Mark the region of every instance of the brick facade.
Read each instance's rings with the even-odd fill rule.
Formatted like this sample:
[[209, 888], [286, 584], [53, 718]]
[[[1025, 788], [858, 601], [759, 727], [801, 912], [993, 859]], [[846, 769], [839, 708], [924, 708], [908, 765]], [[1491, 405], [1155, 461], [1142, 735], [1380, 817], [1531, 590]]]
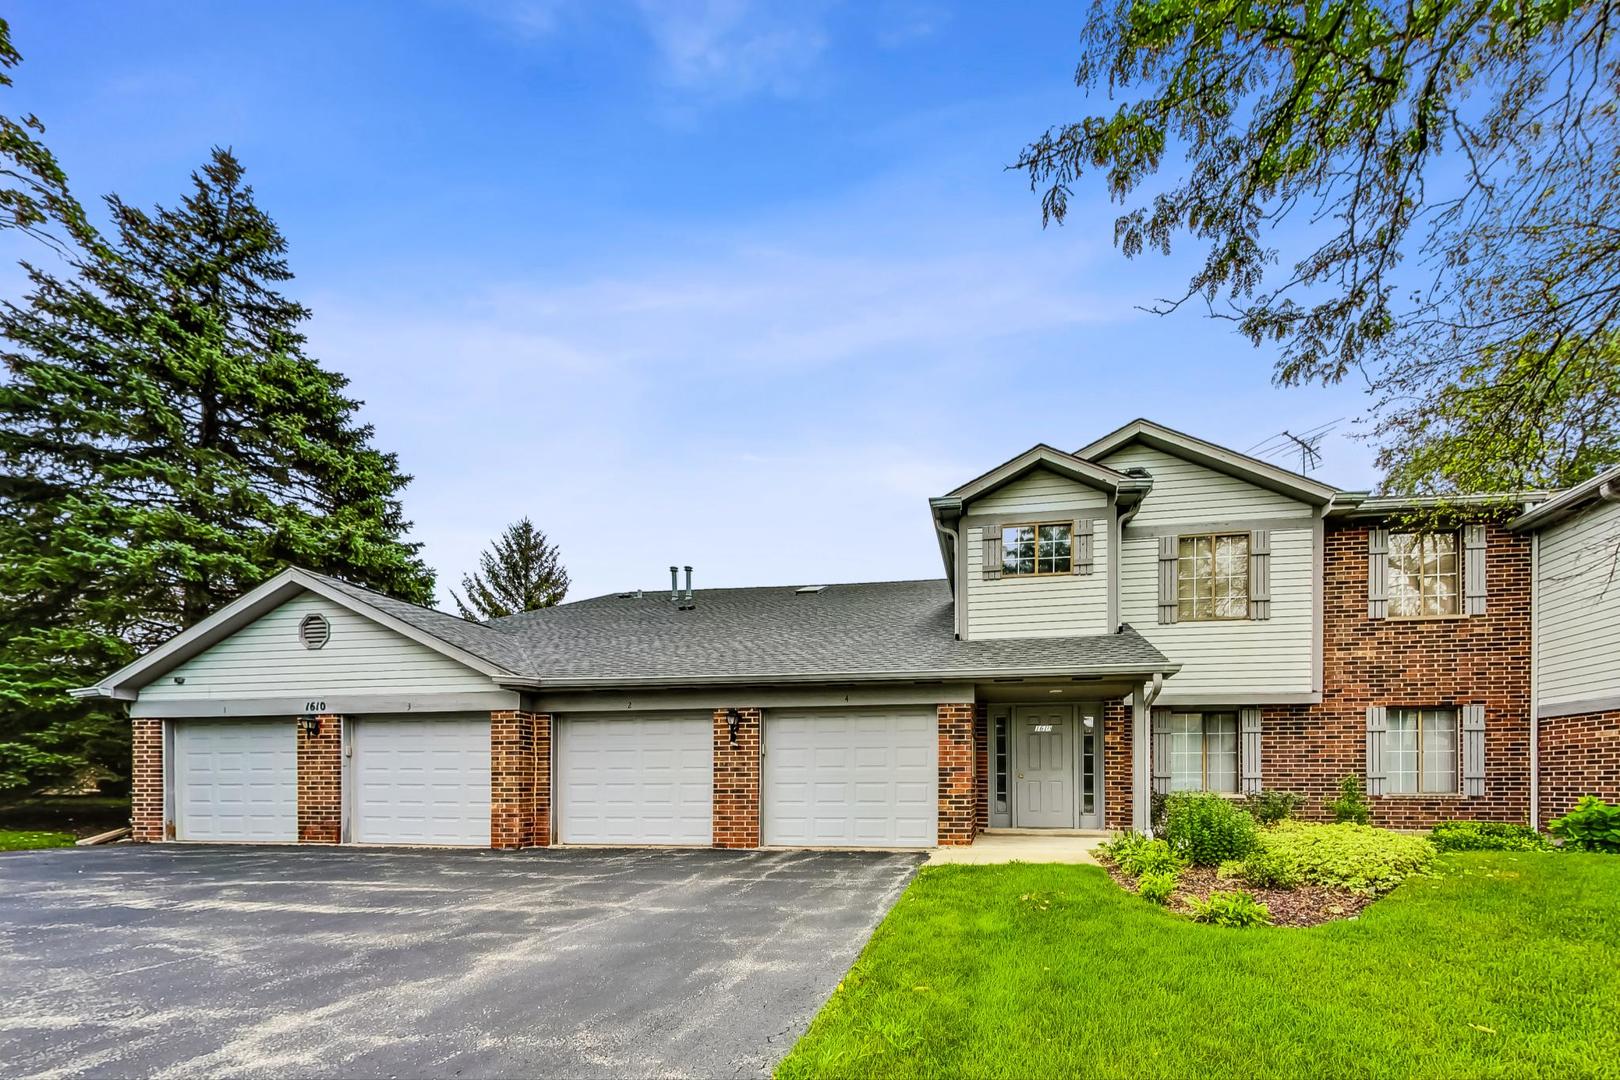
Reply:
[[[550, 717], [545, 715], [519, 711], [495, 711], [490, 714], [491, 808], [491, 848], [512, 849], [549, 844], [550, 749], [549, 744]], [[544, 765], [541, 764], [542, 731], [544, 735]]]
[[1365, 784], [1367, 706], [1456, 708], [1469, 703], [1486, 705], [1485, 795], [1475, 799], [1460, 795], [1388, 795], [1371, 797], [1375, 825], [1418, 829], [1449, 818], [1526, 822], [1529, 810], [1530, 540], [1493, 524], [1487, 528], [1487, 609], [1485, 614], [1421, 620], [1369, 619], [1367, 612], [1368, 531], [1366, 525], [1328, 523], [1324, 561], [1324, 694], [1319, 706], [1262, 706], [1262, 780], [1264, 787], [1298, 792], [1309, 799], [1304, 815], [1322, 818], [1344, 775], [1355, 775]]
[[942, 704], [937, 706], [938, 726], [938, 843], [942, 846], [971, 845], [975, 836], [979, 796], [976, 783], [976, 706], [972, 704]]
[[761, 843], [760, 793], [761, 789], [761, 737], [762, 711], [758, 708], [736, 708], [739, 719], [735, 745], [731, 737], [728, 708], [713, 711], [713, 846], [720, 848], [757, 848]]
[[1539, 721], [1538, 753], [1540, 770], [1539, 811], [1542, 826], [1572, 809], [1576, 801], [1584, 795], [1597, 795], [1612, 804], [1620, 802], [1620, 710], [1544, 718]]
[[1127, 830], [1133, 827], [1132, 759], [1132, 705], [1126, 701], [1116, 699], [1104, 703], [1102, 713], [1104, 825], [1108, 829]]
[[165, 839], [165, 816], [163, 720], [155, 718], [136, 718], [132, 720], [131, 807], [131, 839], [136, 842], [157, 842]]
[[297, 813], [297, 839], [305, 843], [339, 843], [342, 839], [342, 718], [334, 715], [320, 715], [315, 718], [317, 729], [314, 733], [306, 732], [302, 724], [296, 724]]
[[974, 723], [974, 775], [975, 809], [974, 816], [975, 834], [984, 832], [988, 828], [989, 802], [987, 779], [989, 775], [989, 745], [990, 741], [988, 707], [984, 702], [975, 706]]

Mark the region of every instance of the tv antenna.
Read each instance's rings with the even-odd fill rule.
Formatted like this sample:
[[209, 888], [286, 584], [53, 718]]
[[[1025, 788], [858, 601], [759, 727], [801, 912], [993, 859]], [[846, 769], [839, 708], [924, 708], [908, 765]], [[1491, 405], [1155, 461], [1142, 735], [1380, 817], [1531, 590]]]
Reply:
[[1303, 432], [1295, 433], [1287, 429], [1253, 446], [1248, 452], [1264, 458], [1274, 458], [1286, 453], [1299, 453], [1299, 471], [1304, 474], [1319, 466], [1322, 460], [1321, 445], [1325, 438], [1344, 418], [1340, 418]]

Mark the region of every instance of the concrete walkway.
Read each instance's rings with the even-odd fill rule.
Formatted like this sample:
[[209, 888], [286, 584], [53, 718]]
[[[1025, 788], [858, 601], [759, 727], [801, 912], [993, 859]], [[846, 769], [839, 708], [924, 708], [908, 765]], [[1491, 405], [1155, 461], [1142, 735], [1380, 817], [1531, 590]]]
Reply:
[[1043, 863], [1098, 864], [1090, 851], [1108, 837], [1102, 832], [1076, 834], [1042, 832], [1000, 833], [983, 833], [969, 846], [940, 847], [932, 851], [927, 865], [988, 865], [1014, 862]]

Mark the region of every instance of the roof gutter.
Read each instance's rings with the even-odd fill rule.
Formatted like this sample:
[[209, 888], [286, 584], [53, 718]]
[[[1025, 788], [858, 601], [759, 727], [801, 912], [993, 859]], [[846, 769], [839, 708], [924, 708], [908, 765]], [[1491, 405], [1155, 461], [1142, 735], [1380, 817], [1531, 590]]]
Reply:
[[1088, 676], [1151, 677], [1161, 686], [1164, 678], [1181, 670], [1181, 664], [1167, 663], [1160, 665], [1129, 664], [989, 669], [956, 669], [905, 671], [796, 674], [784, 673], [757, 673], [693, 676], [648, 676], [532, 679], [498, 678], [494, 680], [500, 686], [516, 689], [545, 690], [656, 688], [725, 685], [834, 685], [854, 683], [988, 680], [1071, 678]]

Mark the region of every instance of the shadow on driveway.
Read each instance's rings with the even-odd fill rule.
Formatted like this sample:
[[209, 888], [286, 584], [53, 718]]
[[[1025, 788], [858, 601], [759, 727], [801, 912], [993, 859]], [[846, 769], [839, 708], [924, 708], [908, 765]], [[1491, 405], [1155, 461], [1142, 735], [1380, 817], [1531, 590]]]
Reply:
[[8, 1006], [0, 1020], [0, 1060], [7, 1075], [459, 1076], [766, 1076], [828, 997], [922, 860], [920, 855], [886, 853], [560, 850], [507, 853], [357, 849], [127, 846], [0, 855], [0, 985]]

